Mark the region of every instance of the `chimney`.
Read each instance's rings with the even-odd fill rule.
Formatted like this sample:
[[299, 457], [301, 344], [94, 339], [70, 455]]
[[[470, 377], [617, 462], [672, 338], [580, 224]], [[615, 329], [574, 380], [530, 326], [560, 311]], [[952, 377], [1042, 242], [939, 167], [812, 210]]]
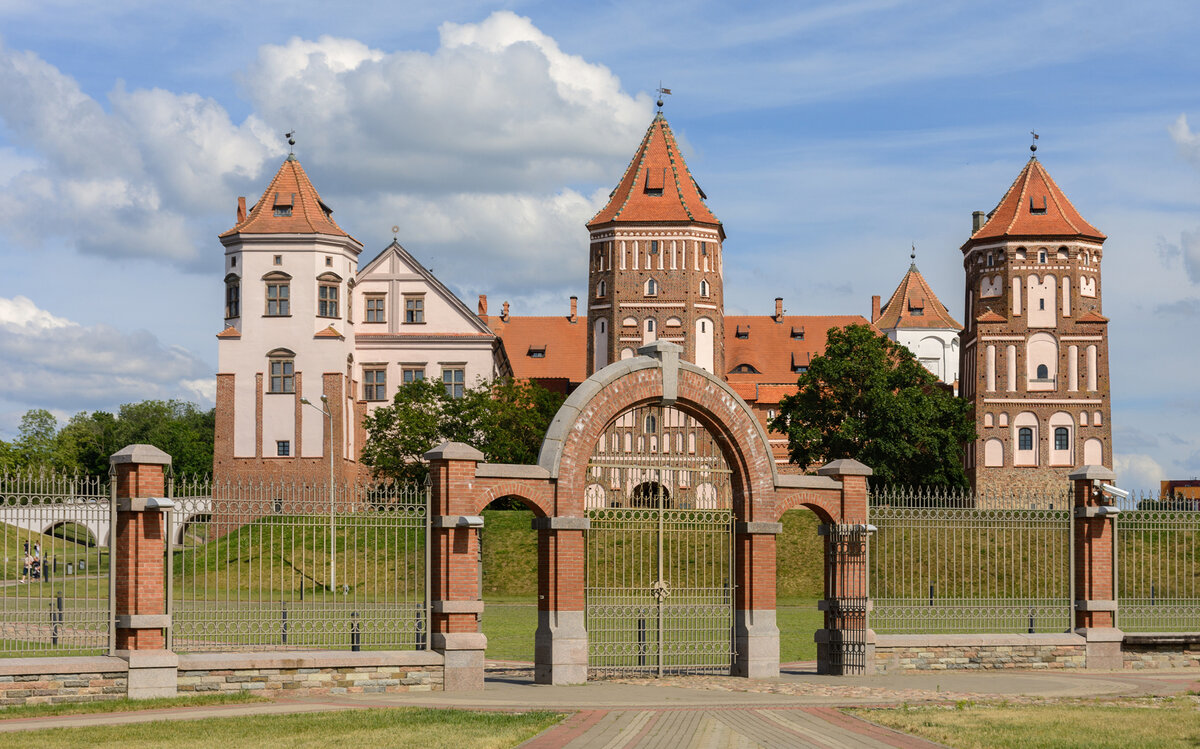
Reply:
[[880, 295], [873, 295], [871, 299], [871, 316], [870, 320], [873, 324], [880, 316], [881, 308], [881, 299]]
[[478, 297], [478, 316], [482, 318], [486, 318], [488, 313], [487, 302], [487, 296], [481, 293]]
[[775, 297], [775, 323], [782, 323], [784, 314], [783, 305], [783, 297]]
[[986, 214], [982, 211], [974, 211], [972, 214], [972, 234], [976, 233], [983, 227], [986, 222]]
[[578, 296], [570, 296], [570, 314], [569, 321], [573, 324], [577, 322], [577, 312]]
[[247, 213], [246, 206], [246, 199], [243, 195], [238, 198], [237, 211], [237, 223], [242, 223], [246, 218]]
[[506, 324], [509, 320], [509, 302], [505, 301], [502, 306], [502, 311], [501, 318]]

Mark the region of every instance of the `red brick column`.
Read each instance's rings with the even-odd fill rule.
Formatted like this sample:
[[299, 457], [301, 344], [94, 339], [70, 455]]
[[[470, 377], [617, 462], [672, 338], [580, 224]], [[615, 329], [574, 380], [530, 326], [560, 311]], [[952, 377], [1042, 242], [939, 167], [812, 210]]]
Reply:
[[483, 689], [486, 637], [480, 632], [479, 621], [484, 609], [480, 594], [481, 574], [479, 532], [483, 525], [482, 517], [475, 515], [475, 492], [473, 486], [477, 463], [485, 459], [482, 453], [466, 444], [447, 441], [424, 455], [430, 464], [432, 489], [431, 506], [431, 645], [444, 656], [444, 690], [450, 691]]
[[869, 546], [867, 479], [872, 473], [870, 468], [853, 459], [838, 459], [817, 470], [820, 475], [831, 477], [841, 483], [840, 517], [821, 529], [825, 538], [825, 600], [821, 602], [826, 626], [816, 634], [819, 673], [848, 674], [847, 661], [861, 652], [867, 675], [874, 672], [875, 633], [869, 628], [870, 603], [868, 585], [867, 557]]
[[176, 656], [165, 648], [165, 632], [171, 625], [166, 603], [165, 541], [166, 525], [172, 504], [166, 497], [165, 472], [172, 462], [170, 456], [151, 445], [130, 445], [110, 457], [115, 472], [117, 513], [116, 526], [112, 538], [113, 575], [115, 579], [115, 598], [113, 602], [116, 654], [129, 662], [128, 696], [134, 699], [176, 695]]
[[538, 626], [535, 635], [535, 682], [546, 684], [583, 684], [587, 676], [588, 640], [584, 616], [586, 564], [586, 533], [591, 521], [580, 517], [545, 517], [533, 519], [533, 528], [538, 531]]
[[735, 615], [735, 641], [737, 654], [732, 671], [733, 675], [751, 678], [776, 678], [779, 674], [779, 632], [776, 617], [776, 537], [782, 530], [782, 524], [773, 522], [736, 522], [735, 527], [735, 558], [737, 581]]
[[1074, 533], [1073, 544], [1075, 574], [1074, 585], [1074, 630], [1087, 639], [1087, 668], [1116, 669], [1122, 668], [1121, 644], [1123, 635], [1115, 626], [1117, 608], [1114, 565], [1115, 521], [1119, 509], [1111, 505], [1100, 490], [1100, 484], [1115, 482], [1115, 473], [1102, 466], [1084, 466], [1069, 474], [1073, 484]]

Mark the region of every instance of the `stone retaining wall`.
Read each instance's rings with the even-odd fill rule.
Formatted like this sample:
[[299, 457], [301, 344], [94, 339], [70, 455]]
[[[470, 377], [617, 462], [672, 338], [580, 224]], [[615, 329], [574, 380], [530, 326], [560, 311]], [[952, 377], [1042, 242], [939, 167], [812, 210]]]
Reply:
[[180, 655], [178, 687], [180, 693], [256, 691], [286, 693], [290, 695], [440, 691], [443, 687], [442, 655], [434, 652], [415, 651], [378, 653], [229, 653]]
[[1127, 669], [1152, 669], [1200, 667], [1200, 634], [1150, 633], [1125, 634], [1122, 646], [1123, 667]]
[[877, 635], [875, 644], [874, 663], [876, 673], [941, 670], [1007, 670], [1084, 669], [1087, 664], [1086, 640], [1081, 636], [1073, 634], [949, 635]]
[[97, 657], [0, 659], [0, 706], [97, 701], [125, 698], [127, 689], [127, 665], [121, 658]]

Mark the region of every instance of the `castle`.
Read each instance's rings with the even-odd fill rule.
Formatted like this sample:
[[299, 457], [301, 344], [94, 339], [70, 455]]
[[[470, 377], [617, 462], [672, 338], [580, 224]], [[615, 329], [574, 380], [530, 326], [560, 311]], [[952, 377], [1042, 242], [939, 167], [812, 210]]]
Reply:
[[[913, 351], [920, 362], [974, 403], [979, 441], [967, 448], [966, 469], [980, 489], [1006, 485], [1050, 486], [1082, 461], [1111, 466], [1105, 320], [1099, 313], [1099, 258], [1103, 236], [1080, 217], [1034, 157], [987, 220], [977, 212], [975, 231], [963, 247], [967, 279], [967, 327], [954, 320], [913, 263], [886, 304], [874, 296], [870, 320], [858, 315], [788, 316], [780, 296], [771, 315], [725, 316], [723, 275], [725, 231], [687, 165], [664, 115], [659, 110], [605, 206], [588, 223], [588, 283], [582, 315], [573, 296], [568, 315], [544, 317], [511, 315], [506, 301], [500, 315], [489, 314], [486, 295], [473, 312], [396, 241], [359, 269], [360, 243], [339, 227], [296, 158], [290, 154], [258, 201], [249, 208], [239, 199], [236, 225], [219, 237], [225, 248], [225, 329], [220, 333], [214, 473], [218, 479], [284, 477], [322, 480], [333, 469], [342, 477], [362, 475], [363, 417], [415, 378], [440, 380], [452, 396], [475, 383], [506, 375], [531, 380], [568, 393], [589, 375], [659, 339], [679, 344], [684, 359], [727, 380], [765, 426], [834, 327], [866, 323]], [[788, 470], [786, 438], [772, 434], [772, 448], [779, 468]]]

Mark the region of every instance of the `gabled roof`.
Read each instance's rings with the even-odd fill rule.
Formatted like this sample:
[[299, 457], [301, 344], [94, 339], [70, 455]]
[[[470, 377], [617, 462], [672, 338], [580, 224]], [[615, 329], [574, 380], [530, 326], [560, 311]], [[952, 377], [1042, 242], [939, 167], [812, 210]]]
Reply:
[[[813, 356], [824, 353], [828, 330], [854, 324], [869, 325], [866, 319], [857, 315], [823, 316], [783, 316], [779, 323], [774, 316], [737, 316], [725, 315], [724, 319], [725, 379], [738, 393], [748, 392], [751, 387], [758, 394], [753, 398], [743, 395], [746, 399], [767, 402], [777, 402], [780, 395], [795, 392], [796, 374], [794, 366], [806, 366]], [[733, 371], [742, 364], [751, 364], [758, 373], [739, 373]], [[746, 338], [736, 337], [739, 329], [746, 333]]]
[[[225, 237], [237, 234], [324, 234], [352, 238], [332, 220], [332, 210], [321, 199], [298, 160], [290, 154], [275, 175], [259, 200], [234, 227], [219, 236]], [[275, 215], [285, 212], [289, 215]]]
[[1094, 310], [1089, 310], [1077, 318], [1077, 322], [1082, 323], [1106, 323], [1110, 320]]
[[879, 317], [871, 322], [881, 330], [912, 328], [950, 329], [961, 330], [963, 326], [953, 319], [946, 308], [936, 296], [927, 282], [917, 268], [914, 261], [892, 295], [881, 309]]
[[983, 226], [973, 234], [963, 248], [979, 240], [1006, 237], [1083, 237], [1101, 240], [1106, 236], [1083, 218], [1052, 179], [1035, 155], [1030, 159]]
[[705, 195], [694, 179], [678, 147], [672, 130], [661, 112], [656, 115], [618, 185], [611, 194], [607, 205], [586, 224], [591, 229], [611, 222], [630, 223], [661, 222], [693, 222], [713, 225], [723, 230], [720, 222], [705, 204]]
[[1005, 318], [993, 310], [988, 310], [976, 317], [976, 322], [981, 324], [1002, 323], [1006, 322]]
[[[358, 284], [371, 280], [371, 274], [382, 267], [389, 256], [394, 255], [399, 258], [401, 263], [423, 278], [433, 292], [437, 294], [449, 304], [479, 333], [491, 336], [492, 332], [467, 305], [394, 239], [391, 243], [361, 269], [357, 275]], [[356, 337], [360, 335], [373, 335], [366, 333], [356, 333]]]
[[[567, 316], [508, 316], [507, 320], [495, 315], [485, 317], [488, 327], [502, 340], [513, 371], [513, 376], [518, 379], [565, 379], [575, 385], [587, 379], [586, 367], [587, 345], [587, 317], [576, 317], [574, 322]], [[540, 356], [530, 355], [539, 352]]]

